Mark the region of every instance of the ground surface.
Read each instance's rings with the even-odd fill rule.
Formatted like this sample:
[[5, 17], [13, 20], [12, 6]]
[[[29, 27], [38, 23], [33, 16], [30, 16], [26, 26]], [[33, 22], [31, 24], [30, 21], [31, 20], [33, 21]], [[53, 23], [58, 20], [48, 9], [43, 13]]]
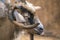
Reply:
[[[60, 40], [60, 38], [55, 36], [49, 36], [51, 37], [47, 36], [39, 36], [35, 35], [34, 38], [34, 40]], [[29, 36], [27, 35], [26, 37], [26, 35], [22, 37], [22, 40], [29, 40]]]

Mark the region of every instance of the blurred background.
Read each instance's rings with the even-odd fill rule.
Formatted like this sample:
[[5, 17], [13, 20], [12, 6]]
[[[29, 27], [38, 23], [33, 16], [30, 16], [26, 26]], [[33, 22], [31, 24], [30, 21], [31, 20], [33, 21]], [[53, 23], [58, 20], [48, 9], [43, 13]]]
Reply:
[[[35, 40], [60, 40], [60, 0], [26, 0], [32, 3], [33, 4], [41, 7], [41, 8], [40, 10], [36, 11], [36, 14], [39, 16], [40, 20], [43, 24], [45, 29], [45, 36], [38, 36], [38, 35], [35, 35], [34, 39], [35, 38]], [[5, 18], [5, 19], [2, 18], [2, 19], [0, 19], [0, 40], [11, 40], [13, 35], [13, 31], [14, 31], [14, 25], [12, 23], [10, 23], [10, 21], [8, 20], [8, 18]], [[26, 35], [22, 37], [22, 40], [29, 40], [29, 37], [28, 38], [26, 37], [27, 35]], [[14, 0], [11, 0], [12, 3], [14, 2]], [[29, 36], [29, 35], [28, 35]], [[25, 39], [24, 39], [25, 38]]]

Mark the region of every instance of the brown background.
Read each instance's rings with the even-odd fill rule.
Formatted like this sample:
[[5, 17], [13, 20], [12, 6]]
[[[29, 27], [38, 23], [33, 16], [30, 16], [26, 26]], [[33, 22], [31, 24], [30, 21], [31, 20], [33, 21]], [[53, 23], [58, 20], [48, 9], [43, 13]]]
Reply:
[[[41, 9], [36, 12], [39, 17], [45, 28], [45, 29], [46, 34], [45, 32], [46, 36], [41, 37], [39, 36], [35, 36], [35, 39], [37, 40], [60, 40], [60, 31], [59, 33], [60, 29], [60, 0], [27, 0], [29, 1], [35, 5], [37, 5], [41, 6]], [[12, 38], [13, 30], [14, 32], [14, 27], [7, 18], [3, 19], [4, 18], [0, 19], [0, 40], [8, 40]], [[29, 38], [25, 39], [27, 40]], [[26, 36], [25, 35], [25, 37], [26, 37]], [[55, 38], [56, 38], [57, 39], [55, 39]]]

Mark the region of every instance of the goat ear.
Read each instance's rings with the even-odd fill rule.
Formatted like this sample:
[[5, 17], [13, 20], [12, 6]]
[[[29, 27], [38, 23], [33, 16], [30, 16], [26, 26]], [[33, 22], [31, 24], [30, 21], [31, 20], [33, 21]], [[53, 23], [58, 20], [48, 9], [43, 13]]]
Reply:
[[35, 6], [36, 11], [37, 10], [42, 8], [39, 6]]

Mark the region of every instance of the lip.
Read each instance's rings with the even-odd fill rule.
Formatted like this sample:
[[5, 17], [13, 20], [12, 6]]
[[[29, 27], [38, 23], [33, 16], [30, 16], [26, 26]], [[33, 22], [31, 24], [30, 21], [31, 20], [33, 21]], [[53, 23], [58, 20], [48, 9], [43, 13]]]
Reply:
[[40, 34], [44, 31], [43, 30], [42, 28], [35, 28], [33, 29], [37, 32], [34, 34], [40, 35], [42, 35]]

